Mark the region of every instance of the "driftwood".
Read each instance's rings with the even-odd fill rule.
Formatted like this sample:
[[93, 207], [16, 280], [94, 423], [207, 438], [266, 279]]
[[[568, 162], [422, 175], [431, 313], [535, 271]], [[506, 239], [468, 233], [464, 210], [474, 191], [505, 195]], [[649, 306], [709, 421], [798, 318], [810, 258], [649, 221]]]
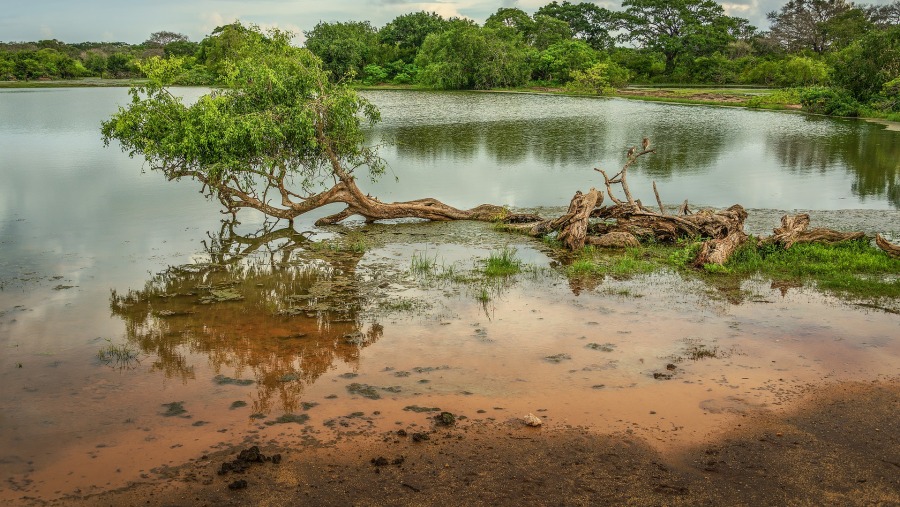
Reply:
[[789, 249], [794, 243], [820, 243], [831, 244], [865, 238], [865, 234], [861, 232], [842, 232], [824, 228], [816, 228], [807, 230], [810, 222], [810, 216], [806, 213], [796, 215], [785, 215], [781, 220], [781, 227], [773, 229], [773, 235], [763, 239], [762, 243], [773, 243], [781, 245], [784, 249]]
[[900, 258], [900, 246], [892, 244], [879, 234], [875, 238], [876, 245], [884, 251], [890, 256], [894, 258]]
[[[604, 200], [603, 192], [592, 188], [587, 194], [576, 192], [565, 214], [555, 219], [546, 219], [533, 215], [514, 215], [504, 221], [506, 229], [518, 231], [538, 237], [557, 232], [557, 239], [571, 250], [579, 250], [585, 245], [608, 248], [623, 248], [640, 246], [640, 239], [651, 239], [658, 242], [673, 243], [682, 238], [706, 238], [692, 264], [698, 267], [708, 264], [723, 264], [747, 241], [748, 236], [744, 231], [744, 223], [748, 215], [742, 206], [736, 204], [724, 210], [700, 210], [692, 213], [686, 199], [674, 215], [667, 213], [655, 181], [652, 185], [658, 211], [645, 208], [639, 199], [634, 199], [627, 181], [628, 170], [640, 157], [654, 153], [649, 147], [649, 139], [644, 137], [640, 153], [633, 147], [628, 150], [623, 169], [611, 177], [603, 169], [595, 168], [603, 177], [607, 195], [612, 204], [601, 206]], [[806, 214], [782, 216], [781, 226], [773, 230], [773, 235], [761, 240], [762, 244], [776, 244], [786, 249], [797, 243], [813, 242], [830, 244], [866, 238], [863, 232], [842, 232], [824, 228], [809, 229], [810, 217]], [[889, 255], [900, 258], [900, 246], [892, 244], [878, 235], [875, 243]], [[620, 186], [624, 198], [617, 197], [613, 190], [616, 185]]]
[[[650, 238], [660, 242], [673, 243], [682, 237], [708, 237], [712, 243], [704, 246], [702, 261], [722, 263], [748, 238], [743, 232], [743, 224], [748, 214], [740, 205], [716, 212], [706, 210], [691, 214], [686, 200], [676, 215], [667, 214], [654, 181], [653, 188], [658, 211], [645, 208], [640, 200], [634, 199], [627, 181], [628, 170], [640, 157], [655, 153], [654, 149], [649, 149], [649, 139], [644, 138], [642, 145], [643, 150], [638, 153], [634, 147], [629, 150], [622, 170], [610, 177], [603, 169], [595, 168], [603, 177], [607, 194], [612, 204], [600, 207], [604, 199], [603, 192], [592, 188], [587, 194], [577, 192], [571, 201], [567, 213], [556, 219], [529, 222], [507, 223], [506, 228], [535, 236], [542, 236], [556, 232], [558, 240], [571, 250], [577, 250], [586, 245], [609, 248], [635, 247], [640, 245], [639, 238]], [[619, 199], [612, 189], [618, 184], [625, 198]], [[589, 222], [592, 217], [596, 223]]]

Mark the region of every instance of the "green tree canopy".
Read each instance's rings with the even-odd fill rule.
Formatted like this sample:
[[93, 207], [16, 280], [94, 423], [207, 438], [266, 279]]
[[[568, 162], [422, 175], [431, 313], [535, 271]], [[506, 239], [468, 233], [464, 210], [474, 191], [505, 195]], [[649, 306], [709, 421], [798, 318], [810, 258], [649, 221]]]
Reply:
[[625, 0], [622, 4], [626, 9], [622, 17], [626, 32], [622, 37], [645, 48], [660, 52], [665, 58], [666, 73], [671, 74], [675, 68], [676, 60], [683, 55], [702, 56], [721, 51], [740, 34], [754, 31], [745, 20], [726, 16], [721, 5], [712, 0]]
[[488, 205], [464, 212], [432, 199], [386, 204], [364, 194], [356, 184], [356, 172], [365, 169], [373, 180], [383, 173], [385, 165], [374, 150], [364, 145], [363, 124], [379, 120], [378, 109], [345, 85], [330, 82], [320, 60], [307, 49], [289, 46], [291, 34], [276, 30], [264, 33], [254, 26], [240, 28], [251, 34], [231, 57], [222, 62], [225, 89], [212, 91], [189, 106], [167, 88], [182, 69], [181, 58], [153, 58], [140, 65], [150, 81], [146, 85], [130, 89], [131, 101], [101, 125], [105, 143], [116, 141], [131, 156], [142, 156], [151, 169], [163, 173], [168, 180], [190, 179], [200, 183], [206, 196], [217, 198], [233, 215], [243, 208], [253, 208], [275, 218], [289, 219], [331, 203], [344, 203], [348, 207], [339, 213], [321, 219], [316, 223], [333, 223], [358, 213], [368, 219], [412, 217], [431, 219], [493, 219], [503, 209]]
[[398, 51], [398, 58], [411, 63], [419, 49], [429, 34], [444, 30], [449, 23], [439, 15], [433, 12], [420, 11], [398, 16], [381, 28], [378, 32], [379, 41], [383, 44], [395, 47]]
[[593, 3], [583, 2], [576, 5], [564, 0], [561, 4], [554, 0], [548, 4], [538, 9], [535, 16], [541, 15], [565, 21], [573, 32], [574, 37], [584, 41], [597, 50], [605, 50], [614, 46], [614, 37], [609, 33], [618, 27], [618, 16], [610, 10], [600, 7]]
[[900, 25], [886, 30], [873, 30], [841, 51], [835, 56], [833, 81], [838, 85], [850, 91], [857, 100], [868, 101], [880, 93], [886, 83], [900, 77]]
[[425, 41], [416, 60], [416, 64], [420, 69], [420, 81], [427, 86], [439, 89], [483, 89], [520, 86], [527, 82], [530, 74], [530, 68], [528, 62], [530, 54], [521, 36], [511, 37], [507, 34], [501, 34], [491, 28], [481, 28], [476, 25], [460, 23], [451, 29], [430, 35]]
[[364, 68], [368, 64], [373, 63], [378, 43], [378, 33], [367, 20], [362, 22], [342, 22], [330, 23], [320, 22], [307, 34], [306, 47], [322, 60], [325, 69], [331, 73], [332, 79], [338, 80], [350, 75], [362, 76]]

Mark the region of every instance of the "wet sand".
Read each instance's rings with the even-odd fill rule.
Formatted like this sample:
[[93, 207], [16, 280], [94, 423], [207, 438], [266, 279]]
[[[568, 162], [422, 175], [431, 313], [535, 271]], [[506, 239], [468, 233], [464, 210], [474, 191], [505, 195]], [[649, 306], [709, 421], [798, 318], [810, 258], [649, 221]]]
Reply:
[[[356, 437], [338, 446], [318, 447], [260, 442], [264, 454], [280, 453], [282, 463], [254, 463], [246, 472], [219, 474], [222, 464], [253, 443], [194, 458], [185, 464], [161, 470], [161, 479], [94, 496], [61, 499], [50, 505], [570, 505], [900, 505], [900, 381], [893, 379], [867, 383], [844, 383], [813, 389], [791, 410], [781, 414], [759, 409], [733, 418], [711, 438], [676, 452], [659, 452], [640, 437], [624, 433], [606, 434], [602, 428], [528, 428], [515, 418], [488, 423], [460, 422], [448, 428], [427, 422], [428, 440], [416, 442], [411, 427], [402, 437], [396, 431]], [[227, 485], [246, 480], [246, 488], [230, 489]]]

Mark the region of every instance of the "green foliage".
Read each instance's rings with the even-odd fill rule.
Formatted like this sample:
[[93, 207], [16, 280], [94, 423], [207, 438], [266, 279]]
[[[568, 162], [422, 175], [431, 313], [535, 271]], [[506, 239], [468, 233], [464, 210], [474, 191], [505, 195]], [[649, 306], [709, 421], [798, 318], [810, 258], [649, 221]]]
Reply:
[[494, 30], [461, 23], [443, 32], [429, 35], [419, 52], [415, 64], [420, 69], [419, 76], [420, 83], [436, 89], [484, 89], [520, 86], [527, 82], [530, 74], [529, 53], [520, 37], [504, 37]]
[[613, 47], [614, 40], [610, 32], [617, 29], [619, 20], [617, 14], [589, 2], [574, 4], [564, 0], [561, 4], [554, 0], [540, 8], [536, 12], [534, 18], [537, 23], [541, 22], [539, 18], [553, 18], [565, 22], [571, 30], [573, 36], [577, 39], [585, 42], [596, 50], [601, 51], [607, 50]]
[[448, 22], [439, 15], [433, 12], [420, 11], [418, 12], [400, 15], [380, 29], [378, 33], [378, 38], [381, 43], [397, 49], [399, 58], [407, 62], [413, 61], [419, 49], [429, 34], [442, 31], [448, 27]]
[[389, 71], [378, 65], [370, 64], [364, 67], [364, 74], [363, 83], [369, 85], [379, 84], [387, 81], [388, 77], [388, 72]]
[[689, 66], [690, 72], [690, 76], [685, 76], [685, 80], [701, 83], [705, 83], [724, 84], [734, 82], [736, 78], [735, 65], [736, 64], [718, 52], [717, 52], [710, 56], [702, 56], [693, 60]]
[[379, 118], [378, 110], [346, 86], [330, 84], [319, 60], [307, 50], [290, 46], [290, 33], [274, 30], [264, 33], [255, 26], [239, 28], [249, 36], [243, 37], [243, 45], [230, 48], [232, 57], [218, 62], [226, 89], [214, 91], [188, 106], [166, 89], [182, 70], [180, 59], [151, 59], [140, 66], [149, 79], [148, 85], [131, 89], [132, 101], [102, 124], [102, 133], [106, 144], [116, 139], [131, 156], [141, 155], [152, 169], [161, 171], [170, 179], [191, 178], [201, 181], [205, 190], [227, 204], [237, 191], [256, 199], [277, 182], [293, 183], [301, 191], [312, 191], [333, 184], [334, 162], [345, 168], [366, 167], [373, 178], [381, 174], [385, 166], [372, 150], [364, 147], [363, 121], [376, 122]]
[[842, 31], [841, 15], [853, 8], [853, 4], [842, 0], [790, 0], [778, 10], [766, 14], [771, 25], [768, 37], [785, 50], [795, 52], [809, 50], [819, 54], [823, 53], [831, 48], [835, 40]]
[[739, 36], [756, 30], [748, 25], [746, 20], [725, 16], [722, 6], [712, 0], [625, 0], [622, 4], [626, 9], [622, 16], [622, 22], [626, 32], [622, 37], [637, 44], [641, 47], [660, 52], [665, 58], [666, 74], [672, 74], [675, 69], [676, 61], [684, 55], [699, 56], [710, 55], [718, 51], [722, 51]]
[[376, 31], [368, 21], [362, 22], [344, 22], [330, 23], [320, 22], [307, 34], [306, 47], [322, 60], [324, 68], [331, 73], [331, 78], [335, 80], [363, 75], [365, 66], [373, 62], [378, 40], [378, 35]]
[[823, 61], [808, 57], [800, 56], [792, 56], [785, 59], [767, 59], [755, 61], [744, 70], [741, 76], [741, 82], [772, 86], [787, 87], [796, 87], [820, 85], [825, 85], [830, 81], [831, 68]]
[[812, 113], [836, 116], [853, 117], [859, 116], [860, 104], [846, 91], [834, 88], [820, 87], [812, 87], [800, 91], [800, 102], [805, 110]]
[[617, 277], [627, 277], [651, 272], [660, 267], [659, 261], [646, 255], [649, 250], [642, 248], [627, 248], [623, 252], [615, 251], [601, 251], [589, 246], [584, 248], [577, 259], [566, 268], [566, 273], [570, 276], [575, 278], [607, 275]]
[[527, 41], [534, 47], [539, 50], [543, 50], [555, 44], [570, 40], [572, 37], [572, 31], [569, 26], [565, 21], [548, 16], [538, 14], [534, 16], [534, 22], [529, 33], [527, 35]]
[[567, 89], [573, 92], [603, 95], [612, 93], [617, 88], [621, 88], [627, 85], [631, 72], [611, 61], [597, 63], [585, 71], [580, 71], [576, 70], [571, 73], [571, 82], [568, 83]]
[[866, 102], [878, 95], [886, 83], [900, 76], [900, 25], [885, 30], [871, 31], [836, 55], [833, 64], [835, 72], [833, 78], [835, 84], [849, 91], [857, 100]]
[[788, 105], [800, 104], [800, 90], [795, 88], [774, 90], [769, 93], [754, 96], [750, 98], [745, 102], [745, 106], [755, 108], [778, 109]]
[[540, 53], [535, 63], [534, 76], [539, 79], [557, 83], [565, 83], [571, 80], [573, 71], [586, 71], [601, 60], [601, 55], [583, 41], [566, 40], [552, 45]]

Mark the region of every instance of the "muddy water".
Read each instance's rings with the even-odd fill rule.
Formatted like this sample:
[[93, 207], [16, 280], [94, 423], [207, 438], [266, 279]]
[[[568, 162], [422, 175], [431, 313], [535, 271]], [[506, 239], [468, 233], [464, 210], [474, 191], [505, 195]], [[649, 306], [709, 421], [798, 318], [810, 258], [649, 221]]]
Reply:
[[[428, 428], [435, 407], [474, 420], [511, 420], [531, 412], [545, 420], [545, 430], [581, 424], [597, 432], [630, 432], [665, 450], [683, 446], [736, 423], [746, 411], [786, 409], [809, 384], [895, 375], [900, 364], [898, 315], [845, 303], [806, 288], [773, 289], [768, 281], [749, 279], [724, 293], [699, 281], [670, 274], [572, 283], [556, 267], [560, 261], [539, 242], [495, 232], [486, 224], [390, 224], [314, 230], [315, 243], [283, 229], [253, 236], [263, 224], [250, 214], [238, 225], [221, 224], [216, 204], [202, 200], [190, 185], [172, 185], [141, 171], [141, 164], [101, 145], [96, 127], [126, 96], [123, 90], [41, 90], [0, 94], [0, 169], [0, 501], [84, 494], [165, 476], [165, 467], [247, 440], [351, 448], [358, 438], [377, 438], [382, 430]], [[511, 136], [502, 153], [488, 150], [490, 132], [537, 132], [541, 124], [562, 143], [559, 114], [546, 113], [546, 122], [497, 124], [453, 118], [441, 123], [459, 126], [434, 135], [393, 118], [383, 128], [405, 142], [386, 150], [394, 169], [410, 189], [381, 188], [392, 200], [415, 188], [429, 159], [431, 170], [468, 167], [502, 182], [496, 186], [470, 184], [472, 176], [445, 169], [433, 181], [456, 174], [456, 186], [447, 181], [435, 195], [463, 205], [499, 199], [525, 207], [552, 206], [589, 182], [567, 182], [594, 152], [580, 152], [574, 144], [555, 152], [537, 136]], [[804, 201], [809, 208], [880, 208], [813, 212], [815, 224], [896, 234], [900, 216], [890, 198], [894, 175], [879, 164], [877, 178], [846, 166], [850, 151], [827, 159], [825, 175], [808, 170], [787, 171], [791, 182], [815, 180], [830, 189], [819, 195], [860, 197], [845, 207], [838, 200]], [[485, 256], [510, 245], [527, 268], [510, 279], [487, 279], [479, 273]], [[829, 139], [849, 128], [859, 139], [886, 140], [875, 125], [819, 122], [814, 131]], [[754, 209], [749, 233], [772, 228], [781, 212]], [[607, 129], [600, 151], [612, 158], [622, 135]], [[696, 160], [694, 178], [716, 173], [715, 156]], [[760, 205], [788, 208], [796, 205], [760, 192]], [[130, 356], [121, 362], [97, 357], [110, 346]], [[725, 127], [730, 139], [750, 151], [754, 143]], [[434, 137], [436, 153], [409, 140]], [[426, 272], [413, 270], [414, 259], [435, 264]], [[558, 112], [581, 108], [553, 99]], [[795, 153], [791, 145], [762, 153]], [[307, 221], [295, 223], [297, 231], [313, 229]], [[533, 164], [543, 162], [552, 182]], [[868, 181], [854, 194], [852, 181]], [[466, 135], [475, 145], [458, 144]]]
[[[163, 465], [174, 465], [243, 440], [293, 442], [297, 445], [332, 445], [394, 429], [427, 430], [437, 409], [473, 420], [510, 420], [532, 413], [544, 419], [545, 430], [582, 425], [600, 432], [631, 432], [663, 450], [694, 444], [752, 410], [777, 410], [788, 405], [809, 385], [895, 374], [900, 363], [897, 315], [843, 303], [808, 289], [777, 289], [763, 280], [744, 280], [738, 305], [701, 283], [666, 274], [574, 285], [551, 266], [556, 263], [540, 243], [496, 233], [486, 224], [375, 224], [320, 244], [283, 232], [269, 235], [282, 238], [259, 244], [229, 234], [187, 265], [172, 265], [130, 290], [107, 293], [110, 324], [125, 330], [59, 347], [27, 339], [59, 326], [28, 306], [3, 315], [3, 329], [10, 335], [4, 356], [0, 469], [5, 478], [1, 498], [89, 493], [161, 476]], [[506, 245], [515, 249], [526, 270], [510, 278], [490, 279], [480, 274], [484, 258]], [[135, 353], [134, 361], [103, 363], [95, 356], [111, 342]], [[64, 325], [71, 333], [96, 327], [92, 316], [67, 315]], [[432, 261], [430, 270], [413, 270], [414, 258]], [[353, 246], [365, 236], [367, 250]]]

